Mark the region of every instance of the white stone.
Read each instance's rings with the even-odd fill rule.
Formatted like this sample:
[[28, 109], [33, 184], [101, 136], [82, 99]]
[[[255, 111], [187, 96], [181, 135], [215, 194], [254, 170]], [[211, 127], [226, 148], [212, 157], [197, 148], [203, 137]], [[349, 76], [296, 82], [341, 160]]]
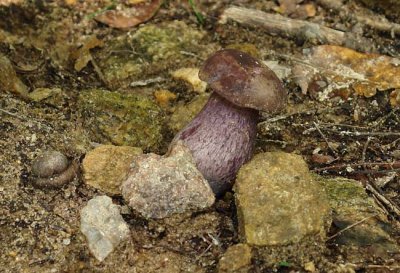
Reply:
[[95, 256], [97, 260], [102, 261], [109, 255], [120, 242], [128, 237], [129, 233], [129, 228], [128, 226], [120, 214], [119, 206], [112, 203], [112, 199], [107, 196], [97, 196], [89, 201], [87, 205], [81, 210], [81, 231], [86, 237], [88, 241], [90, 251]]

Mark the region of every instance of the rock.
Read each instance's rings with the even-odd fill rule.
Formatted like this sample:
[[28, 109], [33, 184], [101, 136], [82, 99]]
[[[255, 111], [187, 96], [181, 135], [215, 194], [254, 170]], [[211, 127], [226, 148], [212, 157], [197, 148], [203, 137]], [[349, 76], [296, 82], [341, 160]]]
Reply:
[[171, 117], [168, 125], [171, 130], [175, 133], [179, 132], [182, 129], [198, 114], [207, 102], [210, 94], [205, 93], [198, 96], [189, 103], [185, 105], [181, 105], [177, 106], [174, 112]]
[[242, 240], [250, 245], [263, 246], [283, 245], [299, 242], [306, 237], [324, 238], [326, 230], [326, 226], [330, 223], [329, 218], [330, 207], [323, 189], [312, 177], [304, 160], [299, 155], [289, 154], [281, 152], [271, 152], [257, 155], [240, 169], [234, 188], [238, 214], [239, 232]]
[[373, 261], [377, 258], [388, 259], [397, 253], [400, 253], [400, 249], [395, 239], [390, 235], [395, 232], [390, 226], [385, 215], [372, 198], [368, 196], [363, 187], [357, 181], [343, 178], [329, 178], [315, 175], [315, 179], [325, 188], [333, 211], [333, 225], [337, 232], [344, 229], [349, 226], [354, 225], [350, 228], [340, 233], [329, 241], [337, 245], [338, 250], [343, 253], [349, 263], [357, 263], [363, 261]]
[[180, 69], [173, 71], [172, 74], [173, 78], [176, 79], [182, 80], [190, 84], [195, 92], [200, 93], [204, 93], [206, 89], [207, 85], [207, 83], [201, 80], [200, 79], [198, 75], [200, 69], [196, 68], [180, 68]]
[[67, 96], [63, 90], [59, 88], [37, 88], [28, 94], [28, 97], [32, 100], [36, 102], [44, 102], [47, 104], [57, 107], [62, 107], [62, 106], [67, 99]]
[[146, 218], [162, 218], [167, 217], [173, 214], [199, 210], [204, 209], [210, 206], [214, 203], [214, 195], [208, 183], [197, 169], [194, 162], [189, 149], [182, 145], [177, 144], [173, 151], [165, 156], [161, 156], [154, 154], [147, 154], [141, 155], [135, 158], [129, 176], [122, 186], [122, 194], [126, 202], [136, 211]]
[[229, 247], [226, 251], [223, 256], [220, 260], [218, 266], [218, 273], [246, 273], [250, 271], [249, 267], [251, 264], [251, 257], [252, 259], [251, 248], [246, 244], [238, 244]]
[[1, 54], [0, 55], [0, 91], [10, 92], [18, 95], [23, 98], [27, 98], [28, 96], [28, 88], [18, 77], [11, 62], [5, 55]]
[[122, 183], [127, 177], [131, 163], [137, 155], [143, 154], [140, 148], [125, 146], [102, 145], [87, 153], [82, 163], [83, 175], [85, 183], [91, 186], [113, 195], [120, 195], [121, 193], [120, 187]]
[[128, 237], [129, 233], [129, 228], [120, 214], [119, 206], [113, 204], [111, 198], [107, 196], [97, 196], [89, 201], [87, 205], [81, 210], [81, 231], [86, 237], [88, 241], [90, 251], [95, 256], [97, 260], [102, 261], [109, 255], [120, 242]]
[[115, 145], [122, 145], [139, 147], [143, 149], [148, 149], [157, 150], [161, 144], [163, 137], [162, 130], [164, 119], [161, 109], [150, 99], [144, 96], [133, 94], [123, 94], [102, 90], [94, 89], [80, 92], [78, 103], [84, 117], [86, 126], [90, 129], [96, 141], [102, 143], [111, 143]]

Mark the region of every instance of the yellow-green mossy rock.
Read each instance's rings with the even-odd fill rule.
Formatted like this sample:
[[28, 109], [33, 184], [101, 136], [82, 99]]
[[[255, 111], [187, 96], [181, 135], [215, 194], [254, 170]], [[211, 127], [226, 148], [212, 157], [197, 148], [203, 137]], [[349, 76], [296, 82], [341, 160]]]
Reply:
[[[216, 50], [216, 46], [202, 43], [205, 32], [192, 27], [181, 21], [171, 21], [158, 24], [147, 24], [140, 27], [126, 35], [122, 35], [108, 43], [103, 50], [97, 53], [96, 57], [99, 61], [98, 64], [103, 72], [105, 81], [113, 88], [131, 86], [133, 82], [160, 77], [170, 77], [169, 72], [173, 69], [185, 67], [196, 67], [199, 63], [199, 59], [205, 58], [214, 51]], [[195, 54], [194, 58], [190, 53]]]
[[157, 151], [161, 144], [163, 137], [162, 131], [164, 122], [164, 116], [162, 111], [156, 103], [149, 98], [141, 95], [131, 94], [124, 94], [102, 90], [92, 89], [93, 90], [81, 91], [78, 102], [86, 125], [92, 133], [93, 140], [101, 143], [139, 147], [144, 150]]
[[329, 203], [322, 187], [312, 177], [304, 160], [298, 155], [280, 152], [270, 152], [256, 155], [253, 159], [242, 167], [238, 173], [234, 189], [237, 208], [239, 227], [239, 233], [242, 240], [250, 245], [263, 246], [283, 245], [300, 242], [305, 237], [309, 238], [314, 236], [316, 240], [325, 237], [326, 230], [330, 223], [330, 210]]
[[112, 195], [120, 195], [121, 193], [120, 187], [122, 183], [126, 178], [129, 172], [131, 162], [139, 155], [143, 153], [140, 148], [125, 146], [102, 145], [87, 153], [82, 163], [83, 175], [85, 183]]
[[325, 188], [333, 213], [333, 225], [337, 232], [341, 230], [337, 235], [328, 241], [337, 245], [336, 249], [352, 263], [356, 263], [360, 261], [368, 261], [372, 262], [377, 257], [384, 259], [388, 259], [400, 253], [400, 248], [394, 236], [395, 232], [388, 221], [387, 216], [377, 204], [372, 197], [368, 196], [363, 186], [359, 181], [338, 177], [331, 178], [322, 176], [314, 175], [315, 179]]

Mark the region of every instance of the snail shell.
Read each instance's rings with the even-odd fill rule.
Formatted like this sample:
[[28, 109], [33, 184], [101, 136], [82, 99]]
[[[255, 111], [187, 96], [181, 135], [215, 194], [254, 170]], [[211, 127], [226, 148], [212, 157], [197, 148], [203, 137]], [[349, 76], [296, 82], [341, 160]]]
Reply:
[[60, 187], [73, 180], [76, 175], [78, 171], [78, 166], [77, 162], [73, 161], [70, 163], [66, 156], [61, 153], [57, 151], [47, 151], [42, 154], [36, 158], [33, 162], [32, 167], [32, 173], [34, 177], [32, 181], [35, 186], [42, 188], [56, 188]]

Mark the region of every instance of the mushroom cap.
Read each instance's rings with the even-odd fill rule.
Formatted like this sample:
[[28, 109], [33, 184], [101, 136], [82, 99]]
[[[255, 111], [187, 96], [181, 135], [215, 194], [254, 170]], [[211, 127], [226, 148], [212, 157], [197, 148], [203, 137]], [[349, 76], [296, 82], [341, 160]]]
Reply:
[[272, 70], [250, 55], [244, 52], [234, 49], [223, 49], [215, 53], [208, 58], [199, 72], [200, 79], [207, 82], [212, 90], [232, 103], [241, 107], [246, 107], [268, 112], [275, 112], [280, 110], [285, 106], [287, 94], [281, 81]]

